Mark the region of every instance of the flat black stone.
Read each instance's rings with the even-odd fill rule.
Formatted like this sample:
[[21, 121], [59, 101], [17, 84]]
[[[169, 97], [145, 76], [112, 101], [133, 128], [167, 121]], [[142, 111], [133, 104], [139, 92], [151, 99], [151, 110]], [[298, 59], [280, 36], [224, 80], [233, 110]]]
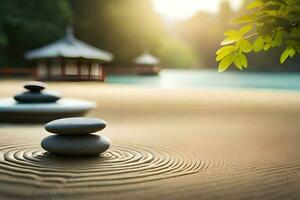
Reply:
[[80, 135], [74, 136], [52, 135], [47, 137], [42, 140], [41, 145], [42, 148], [47, 151], [54, 154], [68, 156], [97, 156], [102, 153], [106, 151], [110, 146], [110, 140], [103, 136], [94, 135], [90, 134], [91, 135], [83, 135], [85, 136]]
[[41, 93], [33, 92], [24, 92], [19, 94], [18, 94], [14, 96], [14, 99], [19, 103], [53, 103], [60, 99], [61, 97], [57, 94], [46, 92], [39, 92]]
[[27, 82], [24, 84], [24, 88], [32, 92], [39, 92], [43, 90], [47, 87], [47, 84], [43, 83], [44, 82], [34, 81], [29, 81], [31, 82]]
[[104, 120], [95, 118], [79, 117], [74, 117], [72, 118], [66, 118], [55, 120], [50, 122], [45, 125], [45, 129], [49, 132], [62, 135], [80, 135], [92, 133], [99, 131], [100, 131], [106, 127], [106, 123]]

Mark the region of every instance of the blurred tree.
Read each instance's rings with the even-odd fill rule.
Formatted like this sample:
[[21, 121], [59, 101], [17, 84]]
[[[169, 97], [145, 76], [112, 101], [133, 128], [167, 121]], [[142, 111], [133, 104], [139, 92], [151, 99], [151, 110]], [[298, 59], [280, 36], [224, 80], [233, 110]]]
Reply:
[[221, 44], [225, 46], [217, 51], [217, 56], [216, 60], [220, 61], [219, 66], [219, 71], [224, 71], [233, 64], [239, 69], [247, 68], [248, 64], [248, 60], [245, 54], [252, 52], [268, 51], [269, 49], [277, 47], [285, 47], [280, 57], [280, 63], [284, 63], [287, 58], [291, 58], [300, 52], [300, 0], [254, 0], [248, 4], [247, 9], [255, 11], [252, 13], [241, 17], [235, 20], [236, 23], [241, 24], [247, 24], [237, 30], [234, 29], [224, 32], [227, 37]]
[[23, 57], [24, 52], [30, 49], [39, 47], [55, 40], [63, 36], [66, 25], [71, 24], [72, 14], [68, 0], [53, 0], [49, 1], [31, 0], [1, 0], [0, 5], [0, 66], [14, 65], [12, 66], [22, 65], [25, 63]]
[[166, 37], [162, 39], [162, 40], [156, 51], [159, 56], [162, 60], [163, 63], [170, 67], [177, 68], [195, 68], [199, 65], [199, 61], [196, 59], [199, 57], [193, 49], [193, 48], [189, 46], [184, 42], [183, 41], [168, 37]]
[[202, 68], [213, 68], [217, 63], [215, 60], [215, 53], [219, 46], [219, 42], [223, 36], [223, 32], [231, 26], [230, 22], [235, 14], [231, 8], [228, 1], [222, 1], [220, 5], [218, 14], [213, 14], [202, 11], [198, 13], [188, 21], [182, 23], [177, 29], [183, 33], [181, 33], [184, 37], [192, 46], [197, 51], [198, 57], [198, 61], [201, 65]]
[[132, 65], [133, 58], [140, 54], [148, 51], [162, 59], [165, 64], [172, 67], [188, 67], [196, 60], [196, 56], [182, 43], [175, 39], [171, 39], [162, 23], [161, 19], [154, 10], [150, 0], [88, 0], [84, 1], [80, 0], [71, 0], [74, 13], [74, 26], [76, 35], [81, 39], [102, 49], [108, 50], [115, 55], [115, 61], [111, 64], [123, 66]]
[[91, 0], [84, 1], [80, 0], [71, 0], [74, 12], [74, 26], [76, 35], [81, 39], [98, 47], [113, 52], [115, 56], [115, 63], [120, 64], [128, 64], [139, 52], [147, 50], [151, 51], [158, 41], [161, 34], [162, 36], [162, 28], [160, 24], [160, 20], [151, 9], [150, 1], [140, 0]]
[[219, 25], [221, 29], [227, 29], [230, 25], [231, 27], [231, 23], [230, 23], [235, 14], [232, 9], [230, 4], [229, 1], [222, 0], [219, 6], [219, 8], [218, 19]]

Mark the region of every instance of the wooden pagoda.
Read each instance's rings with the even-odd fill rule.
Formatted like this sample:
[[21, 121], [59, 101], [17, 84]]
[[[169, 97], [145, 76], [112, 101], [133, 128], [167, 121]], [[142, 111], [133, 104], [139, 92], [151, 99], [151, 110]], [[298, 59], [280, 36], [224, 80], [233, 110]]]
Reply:
[[153, 55], [152, 55], [148, 53], [145, 53], [139, 56], [134, 59], [135, 68], [135, 72], [140, 75], [158, 75], [161, 69], [160, 64], [161, 63], [159, 59]]
[[36, 64], [36, 80], [59, 80], [66, 81], [64, 80], [81, 81], [95, 80], [98, 81], [104, 81], [105, 77], [102, 64], [112, 61], [113, 57], [111, 53], [98, 49], [83, 42], [79, 40], [74, 37], [72, 29], [68, 28], [66, 32], [66, 36], [60, 40], [46, 46], [30, 51], [25, 54], [25, 58], [30, 61], [34, 61]]

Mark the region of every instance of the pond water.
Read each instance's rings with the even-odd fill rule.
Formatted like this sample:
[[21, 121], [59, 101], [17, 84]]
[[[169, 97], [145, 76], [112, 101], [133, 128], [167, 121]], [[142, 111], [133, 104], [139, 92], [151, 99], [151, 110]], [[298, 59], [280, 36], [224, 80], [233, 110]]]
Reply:
[[153, 86], [163, 88], [250, 88], [275, 89], [300, 90], [300, 73], [257, 73], [235, 72], [227, 72], [219, 73], [215, 70], [176, 70], [166, 69], [162, 70], [159, 76], [147, 76], [125, 75], [112, 75], [107, 77], [107, 82], [114, 84], [128, 84], [149, 86]]

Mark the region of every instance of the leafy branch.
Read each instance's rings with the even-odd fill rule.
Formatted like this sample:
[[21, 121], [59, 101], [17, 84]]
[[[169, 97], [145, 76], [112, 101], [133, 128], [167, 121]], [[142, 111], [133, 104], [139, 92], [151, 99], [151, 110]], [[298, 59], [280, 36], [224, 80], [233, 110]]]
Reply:
[[280, 58], [280, 63], [284, 63], [287, 58], [291, 58], [300, 52], [300, 0], [255, 0], [247, 5], [247, 9], [252, 11], [252, 13], [241, 17], [235, 20], [234, 23], [243, 25], [241, 28], [228, 30], [223, 34], [227, 37], [221, 42], [222, 47], [216, 53], [216, 61], [219, 61], [218, 71], [222, 72], [228, 69], [231, 65], [235, 65], [238, 69], [242, 70], [248, 67], [247, 53], [254, 52], [267, 51], [272, 48], [283, 46], [285, 46]]

